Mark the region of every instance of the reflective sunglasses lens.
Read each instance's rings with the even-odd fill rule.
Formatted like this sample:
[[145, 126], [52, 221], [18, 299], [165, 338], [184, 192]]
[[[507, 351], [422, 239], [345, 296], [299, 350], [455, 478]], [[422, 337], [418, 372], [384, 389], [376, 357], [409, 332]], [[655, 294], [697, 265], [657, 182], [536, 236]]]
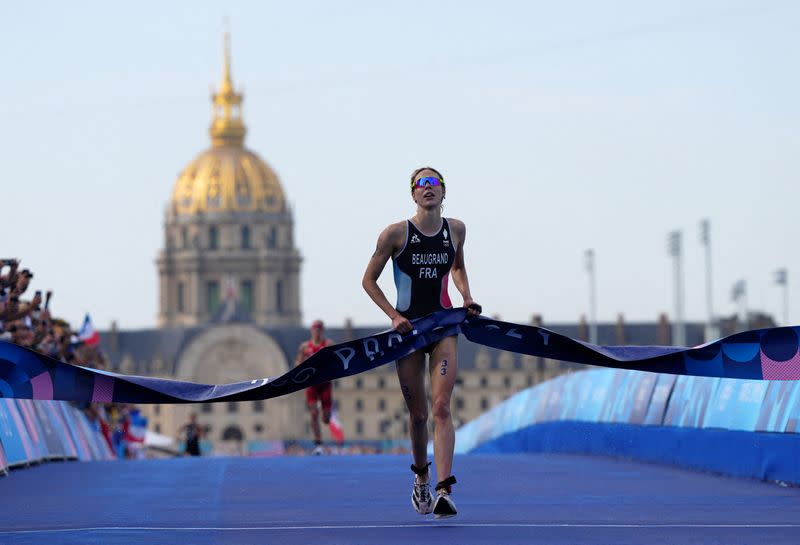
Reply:
[[417, 180], [416, 185], [418, 187], [424, 187], [425, 185], [436, 186], [440, 185], [440, 179], [436, 177], [424, 177]]

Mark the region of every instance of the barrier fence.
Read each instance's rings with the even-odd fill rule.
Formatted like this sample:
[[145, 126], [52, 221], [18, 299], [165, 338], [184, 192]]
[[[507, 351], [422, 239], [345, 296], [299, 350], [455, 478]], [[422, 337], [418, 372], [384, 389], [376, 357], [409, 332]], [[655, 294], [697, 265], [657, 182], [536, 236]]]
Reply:
[[89, 421], [84, 412], [65, 401], [35, 401], [24, 399], [9, 399], [1, 398], [0, 403], [0, 470], [5, 472], [8, 468], [44, 462], [50, 460], [107, 460], [116, 459], [97, 425]]
[[800, 454], [800, 381], [771, 381], [672, 375], [608, 369], [597, 369], [564, 375], [520, 392], [456, 431], [456, 453], [540, 451], [606, 454], [670, 463], [725, 473], [800, 484], [800, 470], [795, 462]]

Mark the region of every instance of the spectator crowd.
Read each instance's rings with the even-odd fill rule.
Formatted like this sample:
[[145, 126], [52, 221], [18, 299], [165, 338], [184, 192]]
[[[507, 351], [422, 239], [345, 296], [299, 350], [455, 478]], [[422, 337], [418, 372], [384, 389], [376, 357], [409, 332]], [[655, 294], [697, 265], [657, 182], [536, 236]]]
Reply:
[[[31, 297], [29, 288], [35, 274], [27, 268], [21, 268], [18, 259], [1, 259], [0, 264], [0, 340], [12, 342], [66, 363], [102, 369], [108, 368], [108, 360], [96, 339], [82, 339], [79, 331], [74, 330], [66, 320], [53, 317], [49, 306], [54, 292], [36, 290]], [[111, 404], [81, 403], [80, 407], [91, 421], [102, 433], [112, 451], [120, 458], [132, 458], [141, 457], [143, 453], [142, 445], [143, 441], [142, 417], [136, 407], [128, 404]]]

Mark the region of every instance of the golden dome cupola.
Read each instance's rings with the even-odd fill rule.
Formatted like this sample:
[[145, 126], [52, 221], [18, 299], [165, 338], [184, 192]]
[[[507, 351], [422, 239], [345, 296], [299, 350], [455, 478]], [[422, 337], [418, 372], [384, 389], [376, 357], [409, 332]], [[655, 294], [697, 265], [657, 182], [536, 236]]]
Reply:
[[244, 146], [246, 130], [242, 117], [243, 95], [234, 89], [231, 72], [230, 37], [226, 32], [224, 42], [224, 64], [221, 84], [217, 92], [212, 94], [213, 117], [209, 130], [212, 146], [198, 156], [181, 172], [174, 186], [171, 203], [171, 212], [181, 216], [218, 212], [253, 212], [286, 213], [288, 209], [282, 187], [277, 175], [265, 161]]
[[230, 43], [230, 35], [225, 32], [224, 41], [224, 64], [222, 81], [218, 92], [212, 95], [213, 111], [213, 120], [209, 130], [214, 147], [234, 146], [242, 147], [246, 131], [241, 114], [241, 105], [243, 101], [243, 95], [236, 92], [233, 86], [231, 74]]

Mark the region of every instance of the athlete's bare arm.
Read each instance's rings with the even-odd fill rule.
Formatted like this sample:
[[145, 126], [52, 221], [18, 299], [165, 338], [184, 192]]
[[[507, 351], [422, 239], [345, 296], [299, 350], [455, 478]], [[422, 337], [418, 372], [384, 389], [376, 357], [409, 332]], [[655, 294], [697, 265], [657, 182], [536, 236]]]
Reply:
[[368, 264], [362, 280], [362, 286], [370, 297], [376, 304], [392, 321], [392, 327], [402, 333], [410, 332], [412, 327], [409, 321], [392, 306], [377, 283], [379, 277], [388, 261], [396, 252], [400, 251], [405, 240], [406, 232], [405, 222], [398, 222], [387, 227], [379, 236], [375, 251]]
[[[454, 235], [456, 246], [456, 253], [451, 271], [451, 275], [455, 286], [461, 294], [463, 298], [465, 307], [475, 303], [471, 295], [467, 273], [465, 265], [464, 250], [464, 246], [466, 234], [466, 229], [465, 225], [462, 221], [452, 218], [448, 220]], [[470, 311], [470, 314], [479, 314], [475, 311]]]
[[309, 341], [303, 341], [299, 346], [298, 351], [295, 358], [295, 366], [299, 365], [306, 359], [305, 354], [306, 349]]

